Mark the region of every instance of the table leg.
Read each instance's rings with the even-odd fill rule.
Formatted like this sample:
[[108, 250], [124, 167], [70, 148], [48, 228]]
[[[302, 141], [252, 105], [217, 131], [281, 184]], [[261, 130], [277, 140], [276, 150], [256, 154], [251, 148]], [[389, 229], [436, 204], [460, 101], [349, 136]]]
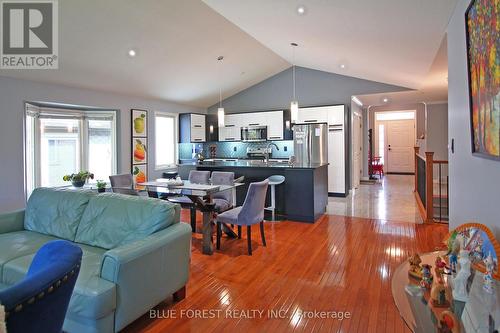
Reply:
[[202, 253], [205, 254], [209, 255], [213, 254], [213, 247], [212, 216], [212, 212], [210, 211], [203, 211], [203, 221], [202, 232], [203, 236], [202, 245]]

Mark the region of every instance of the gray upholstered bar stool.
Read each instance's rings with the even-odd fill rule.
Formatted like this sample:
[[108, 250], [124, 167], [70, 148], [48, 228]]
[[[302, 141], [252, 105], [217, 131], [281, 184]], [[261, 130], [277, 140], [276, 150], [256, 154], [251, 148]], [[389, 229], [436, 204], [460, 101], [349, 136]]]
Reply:
[[285, 181], [285, 177], [281, 175], [273, 175], [268, 178], [269, 182], [269, 186], [271, 190], [271, 206], [265, 208], [265, 210], [271, 211], [272, 213], [272, 221], [275, 221], [275, 211], [276, 207], [275, 194], [275, 188], [276, 186], [281, 184]]
[[138, 196], [138, 193], [134, 188], [133, 174], [120, 174], [118, 175], [113, 175], [109, 176], [110, 181], [112, 189], [113, 192], [122, 194]]

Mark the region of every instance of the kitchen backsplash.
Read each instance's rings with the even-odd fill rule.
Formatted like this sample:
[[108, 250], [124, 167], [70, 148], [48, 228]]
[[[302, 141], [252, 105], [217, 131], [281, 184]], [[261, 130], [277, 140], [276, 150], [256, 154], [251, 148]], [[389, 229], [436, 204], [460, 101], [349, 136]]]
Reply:
[[[192, 152], [202, 152], [205, 158], [210, 158], [209, 147], [214, 145], [216, 148], [216, 158], [247, 158], [247, 148], [265, 148], [270, 142], [210, 142], [208, 143], [201, 143], [197, 144], [187, 143], [179, 143], [179, 159], [192, 159]], [[281, 141], [271, 141], [279, 147], [279, 151], [272, 145], [272, 158], [281, 158], [286, 159], [293, 155], [293, 140], [285, 140]]]

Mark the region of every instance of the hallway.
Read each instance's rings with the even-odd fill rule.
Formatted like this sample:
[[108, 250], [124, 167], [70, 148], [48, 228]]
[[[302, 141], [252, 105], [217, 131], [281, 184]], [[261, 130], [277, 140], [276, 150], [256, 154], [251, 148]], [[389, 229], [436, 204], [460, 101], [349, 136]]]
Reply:
[[353, 191], [346, 198], [330, 197], [327, 209], [327, 214], [358, 217], [385, 220], [397, 222], [422, 223], [422, 220], [419, 214], [413, 191], [414, 175], [385, 175], [381, 182], [371, 185], [362, 184], [359, 188]]

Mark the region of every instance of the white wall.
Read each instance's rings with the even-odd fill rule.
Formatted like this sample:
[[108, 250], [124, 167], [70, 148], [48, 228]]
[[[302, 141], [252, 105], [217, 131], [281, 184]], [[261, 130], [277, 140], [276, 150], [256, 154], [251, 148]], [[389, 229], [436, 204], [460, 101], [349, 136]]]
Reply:
[[[0, 173], [2, 178], [0, 186], [0, 213], [24, 207], [23, 136], [24, 101], [32, 101], [62, 103], [120, 110], [119, 115], [119, 121], [117, 124], [119, 149], [118, 172], [130, 172], [130, 108], [137, 108], [149, 110], [149, 119], [152, 119], [153, 111], [162, 111], [175, 113], [188, 112], [205, 112], [205, 110], [157, 100], [147, 99], [92, 90], [8, 78], [0, 76]], [[162, 172], [154, 170], [154, 141], [150, 140], [149, 145], [149, 178], [155, 178]], [[148, 128], [150, 138], [154, 138], [154, 124], [150, 120]]]
[[457, 6], [448, 26], [448, 79], [449, 85], [448, 100], [449, 110], [448, 119], [449, 140], [455, 139], [455, 153], [449, 152], [450, 174], [450, 229], [471, 220], [490, 226], [498, 240], [500, 238], [500, 161], [490, 160], [473, 156], [471, 152], [470, 119], [468, 94], [466, 52], [465, 21], [465, 13], [470, 0], [459, 0]]

